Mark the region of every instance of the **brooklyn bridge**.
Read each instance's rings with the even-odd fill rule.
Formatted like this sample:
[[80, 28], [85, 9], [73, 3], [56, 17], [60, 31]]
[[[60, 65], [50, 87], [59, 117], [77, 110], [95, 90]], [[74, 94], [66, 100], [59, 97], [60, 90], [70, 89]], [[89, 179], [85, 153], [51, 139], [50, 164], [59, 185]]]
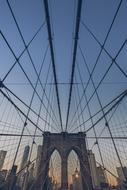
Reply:
[[127, 62], [127, 0], [31, 0], [1, 0], [0, 3], [0, 190], [114, 190], [127, 190]]

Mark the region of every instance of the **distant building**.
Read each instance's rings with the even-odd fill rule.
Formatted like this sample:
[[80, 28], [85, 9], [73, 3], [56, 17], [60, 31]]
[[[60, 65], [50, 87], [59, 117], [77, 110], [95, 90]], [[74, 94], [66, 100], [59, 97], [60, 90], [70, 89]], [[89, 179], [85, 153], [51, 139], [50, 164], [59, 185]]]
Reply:
[[17, 169], [17, 165], [13, 165], [12, 169], [9, 170], [6, 178], [6, 183], [7, 189], [14, 189], [15, 190], [16, 186], [17, 177], [16, 174]]
[[40, 166], [41, 157], [42, 153], [42, 145], [40, 145], [38, 146], [37, 155], [36, 165], [35, 174], [35, 178], [38, 174], [38, 170]]
[[28, 172], [27, 170], [24, 176], [25, 177], [24, 181], [24, 185], [27, 187], [23, 189], [31, 189], [31, 187], [33, 184], [35, 179], [34, 176], [34, 163], [31, 163], [28, 169]]
[[104, 189], [108, 187], [107, 178], [106, 180], [105, 170], [100, 166], [98, 166], [97, 169], [98, 178], [101, 189], [103, 189], [104, 187]]
[[0, 150], [0, 169], [1, 171], [4, 163], [4, 162], [7, 152], [8, 151]]
[[20, 171], [20, 174], [18, 176], [17, 182], [20, 188], [21, 187], [22, 188], [23, 187], [26, 175], [26, 168], [25, 167], [28, 163], [28, 159], [30, 148], [28, 144], [26, 147], [25, 145], [25, 147], [22, 158], [19, 171]]
[[26, 165], [28, 161], [29, 151], [30, 151], [30, 147], [31, 146], [27, 145], [24, 150], [24, 151], [21, 163], [20, 168], [21, 171]]
[[93, 152], [91, 151], [93, 150], [88, 150], [88, 155], [90, 167], [91, 174], [92, 180], [93, 188], [99, 187], [100, 186], [98, 178], [98, 173], [96, 163], [95, 156]]
[[31, 165], [30, 163], [29, 170], [29, 177], [32, 181], [34, 177], [34, 168], [35, 170], [34, 166], [35, 164], [33, 162]]
[[[127, 179], [127, 167], [123, 167], [123, 170], [122, 167], [118, 167], [116, 168], [118, 176], [120, 181], [122, 182], [126, 180], [125, 177], [126, 176]], [[124, 174], [123, 172], [124, 170]], [[124, 175], [125, 173], [125, 176]]]
[[72, 176], [72, 187], [70, 187], [74, 190], [82, 190], [82, 185], [80, 172], [76, 169], [74, 174]]
[[6, 178], [8, 170], [7, 172], [7, 170], [4, 170], [0, 171], [0, 183], [4, 182]]

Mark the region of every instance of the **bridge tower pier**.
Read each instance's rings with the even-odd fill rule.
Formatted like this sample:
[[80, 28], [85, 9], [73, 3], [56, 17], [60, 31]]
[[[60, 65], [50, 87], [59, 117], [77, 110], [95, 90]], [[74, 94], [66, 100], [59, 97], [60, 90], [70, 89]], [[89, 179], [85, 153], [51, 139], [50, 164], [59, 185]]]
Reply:
[[85, 139], [85, 134], [81, 132], [77, 133], [68, 133], [64, 132], [60, 133], [55, 133], [45, 132], [44, 135], [42, 150], [40, 164], [38, 168], [37, 175], [38, 173], [35, 185], [35, 189], [38, 190], [46, 190], [47, 179], [48, 179], [49, 164], [52, 153], [56, 150], [58, 151], [61, 157], [61, 190], [68, 190], [68, 168], [67, 164], [68, 160], [68, 156], [71, 150], [74, 150], [79, 158], [81, 175], [82, 179], [82, 183], [83, 189], [87, 190], [91, 190], [93, 189], [89, 163], [88, 158]]

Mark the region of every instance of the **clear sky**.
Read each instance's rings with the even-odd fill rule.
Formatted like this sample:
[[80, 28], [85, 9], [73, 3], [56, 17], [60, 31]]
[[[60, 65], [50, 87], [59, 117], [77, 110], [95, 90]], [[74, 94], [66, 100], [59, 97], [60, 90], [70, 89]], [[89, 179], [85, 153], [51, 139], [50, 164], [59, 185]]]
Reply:
[[[49, 0], [49, 9], [51, 20], [52, 33], [55, 56], [55, 61], [58, 84], [63, 125], [65, 128], [69, 91], [69, 85], [71, 73], [72, 61], [72, 53], [74, 42], [75, 20], [76, 16], [77, 0]], [[100, 47], [93, 37], [88, 32], [83, 25], [83, 23], [87, 25], [102, 45], [103, 43], [108, 31], [119, 3], [119, 0], [83, 0], [81, 19], [78, 44], [79, 44], [85, 56], [88, 67], [91, 72], [95, 63], [100, 50]], [[27, 45], [38, 29], [45, 21], [44, 5], [42, 0], [11, 0], [9, 1], [25, 41]], [[22, 40], [8, 6], [6, 0], [0, 0], [0, 29], [4, 35], [17, 57], [18, 57], [25, 48]], [[105, 48], [113, 58], [114, 58], [127, 37], [127, 26], [126, 22], [127, 14], [127, 1], [123, 0], [116, 18], [105, 45]], [[98, 90], [99, 97], [103, 106], [125, 90], [127, 86], [127, 82], [126, 78], [114, 64], [106, 76]], [[73, 116], [76, 110], [77, 110], [74, 120], [75, 121], [77, 117], [77, 113], [80, 114], [81, 110], [86, 104], [85, 97], [82, 101], [81, 106], [78, 110], [76, 108], [83, 91], [78, 71], [78, 66], [80, 71], [82, 80], [85, 86], [89, 78], [89, 74], [85, 66], [85, 65], [78, 46], [76, 61], [74, 82], [78, 83], [78, 93], [77, 90], [77, 85], [73, 84], [72, 100], [70, 110], [69, 124]], [[18, 64], [17, 63], [13, 69], [7, 77], [4, 82], [8, 88], [14, 92], [19, 97], [29, 106], [33, 90]], [[46, 23], [28, 48], [35, 66], [38, 73], [40, 69], [48, 43], [48, 37]], [[51, 61], [49, 48], [47, 54], [40, 77], [42, 84], [45, 85], [47, 75], [49, 67], [50, 67], [48, 79], [47, 78], [48, 84], [46, 88], [46, 94], [52, 105], [58, 121], [59, 121], [58, 109], [56, 105], [56, 97], [53, 93], [53, 75]], [[0, 78], [3, 79], [15, 61], [14, 57], [10, 51], [1, 35], [0, 36]], [[96, 87], [99, 83], [112, 61], [106, 53], [103, 50], [93, 75], [93, 80]], [[32, 66], [27, 52], [25, 52], [19, 61], [30, 79], [34, 86], [37, 80], [36, 74]], [[127, 73], [127, 46], [126, 43], [116, 60], [125, 73]], [[100, 109], [100, 107], [95, 94], [89, 104], [92, 115]], [[43, 106], [42, 107], [41, 116], [44, 118], [60, 131], [60, 128], [56, 127], [54, 121], [50, 121], [50, 117]], [[31, 107], [38, 113], [40, 104], [39, 98], [36, 94]], [[11, 122], [12, 114], [7, 119], [3, 113], [8, 108], [2, 106], [1, 121]], [[94, 90], [91, 81], [86, 91], [86, 95], [89, 100]], [[12, 96], [11, 97], [15, 103], [27, 114], [27, 109], [18, 101]], [[83, 122], [83, 118], [81, 116], [72, 127], [73, 129]], [[85, 120], [90, 117], [87, 108], [83, 113]], [[39, 126], [43, 131], [45, 127], [45, 122], [39, 121]], [[35, 122], [37, 121], [37, 117], [30, 112], [29, 116]], [[103, 120], [98, 126], [97, 132], [100, 132], [104, 122]], [[37, 89], [38, 94], [42, 95], [42, 90], [39, 83]], [[44, 96], [44, 103], [49, 111], [47, 99]], [[87, 128], [91, 126], [91, 122], [87, 122], [86, 127]], [[55, 131], [47, 126], [46, 130]], [[89, 146], [91, 147], [94, 141], [89, 142]], [[106, 154], [111, 147], [102, 153]], [[81, 131], [78, 127], [74, 132]], [[112, 125], [117, 123], [117, 117]], [[108, 135], [108, 131], [105, 131], [104, 135]], [[4, 130], [1, 124], [1, 131], [4, 132]], [[17, 116], [14, 117], [13, 124], [16, 119]], [[123, 121], [120, 116], [119, 122]], [[93, 121], [95, 122], [101, 114]], [[88, 135], [93, 135], [93, 130], [92, 132]], [[124, 109], [123, 111], [123, 115], [125, 115]], [[30, 131], [34, 130], [34, 126]], [[18, 124], [21, 125], [21, 120]], [[116, 134], [121, 133], [117, 131]], [[103, 149], [105, 142], [102, 146]]]

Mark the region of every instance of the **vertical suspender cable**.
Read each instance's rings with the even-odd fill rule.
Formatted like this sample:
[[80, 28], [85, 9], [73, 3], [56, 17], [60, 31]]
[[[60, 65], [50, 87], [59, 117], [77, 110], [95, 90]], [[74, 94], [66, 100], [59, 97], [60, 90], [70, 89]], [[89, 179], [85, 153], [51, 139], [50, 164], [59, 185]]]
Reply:
[[76, 23], [75, 30], [74, 45], [73, 53], [72, 68], [71, 76], [70, 87], [69, 94], [68, 105], [67, 112], [66, 123], [66, 127], [65, 131], [67, 131], [68, 123], [70, 108], [72, 94], [72, 90], [74, 78], [75, 68], [76, 58], [77, 50], [78, 40], [79, 32], [80, 22], [81, 14], [82, 4], [82, 0], [79, 0], [78, 3], [77, 10]]
[[63, 132], [62, 119], [61, 113], [60, 102], [58, 89], [58, 85], [56, 71], [55, 63], [54, 52], [52, 38], [51, 25], [49, 11], [49, 7], [48, 2], [47, 0], [43, 0], [44, 4], [45, 12], [46, 21], [47, 25], [47, 28], [49, 40], [50, 48], [52, 63], [54, 78], [56, 92], [57, 100], [58, 107], [60, 120], [61, 128], [61, 129]]

